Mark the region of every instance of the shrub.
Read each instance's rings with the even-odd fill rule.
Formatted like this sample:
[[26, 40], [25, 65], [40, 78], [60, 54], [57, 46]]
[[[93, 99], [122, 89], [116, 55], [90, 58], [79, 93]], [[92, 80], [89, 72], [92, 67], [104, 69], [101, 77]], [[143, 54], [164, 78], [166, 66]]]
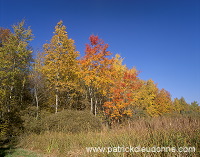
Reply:
[[101, 122], [98, 118], [91, 114], [87, 111], [80, 111], [68, 110], [64, 110], [66, 111], [57, 112], [59, 113], [49, 115], [45, 117], [42, 117], [38, 120], [31, 120], [31, 123], [23, 123], [27, 125], [25, 127], [26, 131], [30, 132], [39, 133], [47, 131], [57, 132], [72, 133], [82, 132], [95, 131], [101, 130]]
[[23, 125], [22, 124], [23, 122], [20, 116], [19, 112], [15, 111], [11, 111], [11, 112], [4, 113], [4, 117], [2, 118], [0, 118], [0, 140], [5, 138], [10, 138], [16, 136], [17, 136], [21, 133], [23, 129]]

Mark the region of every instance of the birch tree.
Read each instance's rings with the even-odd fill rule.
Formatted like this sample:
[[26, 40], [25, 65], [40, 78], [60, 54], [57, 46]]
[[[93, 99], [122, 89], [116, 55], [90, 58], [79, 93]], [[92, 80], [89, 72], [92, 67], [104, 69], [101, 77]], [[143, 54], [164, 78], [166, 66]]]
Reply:
[[30, 69], [32, 58], [32, 51], [29, 44], [33, 37], [32, 31], [29, 26], [27, 29], [25, 26], [25, 21], [21, 21], [17, 25], [13, 25], [13, 31], [6, 29], [1, 29], [0, 33], [0, 96], [1, 94], [0, 101], [0, 118], [5, 122], [10, 125], [8, 129], [12, 132], [14, 131], [13, 126], [18, 127], [20, 126], [19, 122], [20, 118], [18, 116], [20, 111], [26, 108], [29, 104], [31, 100], [30, 97], [29, 81], [28, 76]]
[[55, 27], [55, 31], [53, 36], [50, 42], [43, 45], [43, 52], [41, 56], [42, 65], [40, 71], [46, 79], [48, 84], [49, 89], [54, 93], [55, 103], [55, 113], [59, 112], [58, 111], [59, 103], [59, 95], [63, 92], [65, 91], [68, 96], [66, 97], [69, 98], [69, 93], [76, 87], [77, 83], [78, 71], [77, 57], [79, 56], [79, 52], [75, 50], [74, 40], [68, 38], [68, 35], [66, 31], [66, 27], [64, 26], [62, 21], [59, 21]]
[[111, 55], [111, 52], [107, 50], [109, 44], [105, 44], [104, 41], [97, 36], [91, 35], [89, 38], [90, 43], [86, 45], [85, 55], [80, 59], [81, 73], [81, 75], [84, 81], [87, 93], [86, 97], [88, 97], [90, 101], [90, 107], [91, 113], [95, 114], [96, 116], [97, 112], [97, 108], [98, 100], [101, 102], [98, 98], [104, 95], [106, 95], [106, 90], [111, 80], [110, 78], [111, 72], [111, 66], [113, 61], [114, 60], [108, 57]]

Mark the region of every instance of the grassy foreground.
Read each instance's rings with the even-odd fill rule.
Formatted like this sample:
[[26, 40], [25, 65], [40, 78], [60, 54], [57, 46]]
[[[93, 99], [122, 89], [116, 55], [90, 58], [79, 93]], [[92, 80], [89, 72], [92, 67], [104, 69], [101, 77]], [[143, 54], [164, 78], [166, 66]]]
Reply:
[[42, 157], [42, 155], [38, 155], [40, 154], [27, 150], [21, 149], [0, 149], [0, 156], [3, 157]]
[[[82, 132], [73, 134], [71, 133], [53, 132], [53, 131], [40, 134], [28, 134], [20, 137], [19, 143], [20, 141], [19, 147], [28, 150], [34, 151], [40, 154], [46, 154], [43, 156], [66, 157], [70, 156], [74, 157], [103, 156], [108, 157], [117, 156], [160, 156], [189, 156], [194, 157], [200, 156], [200, 128], [200, 119], [185, 118], [155, 118], [150, 120], [144, 119], [136, 120], [123, 126], [117, 126], [112, 129], [103, 128], [102, 132]], [[115, 152], [115, 148], [119, 146], [120, 148], [132, 146], [133, 147], [177, 147], [175, 148], [184, 147], [195, 147], [195, 152], [129, 152], [123, 152], [122, 148], [120, 152]], [[89, 152], [85, 149], [88, 147], [98, 147], [100, 148], [105, 147], [109, 147], [114, 152], [92, 152], [94, 151]]]

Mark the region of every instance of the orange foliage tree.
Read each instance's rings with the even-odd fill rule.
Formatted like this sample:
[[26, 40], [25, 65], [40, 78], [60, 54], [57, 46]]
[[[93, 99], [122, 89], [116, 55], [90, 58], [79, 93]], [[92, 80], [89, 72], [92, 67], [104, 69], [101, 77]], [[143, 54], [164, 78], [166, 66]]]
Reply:
[[96, 115], [97, 111], [97, 105], [102, 103], [101, 102], [101, 96], [106, 94], [106, 90], [110, 81], [109, 76], [111, 72], [111, 65], [113, 61], [109, 56], [111, 55], [111, 52], [107, 50], [109, 44], [105, 44], [104, 41], [97, 36], [91, 35], [89, 38], [90, 43], [86, 45], [85, 56], [83, 56], [80, 60], [81, 72], [81, 76], [83, 79], [85, 85], [86, 93], [86, 97], [89, 98], [90, 104], [90, 111]]
[[135, 104], [138, 98], [137, 90], [141, 87], [141, 82], [137, 76], [138, 75], [138, 71], [135, 68], [131, 69], [127, 69], [127, 67], [120, 79], [120, 77], [116, 77], [116, 78], [114, 81], [112, 86], [110, 86], [110, 91], [108, 101], [107, 101], [104, 103], [105, 113], [108, 117], [108, 119], [112, 122], [121, 122], [123, 119], [124, 118], [132, 116], [133, 112], [132, 108]]

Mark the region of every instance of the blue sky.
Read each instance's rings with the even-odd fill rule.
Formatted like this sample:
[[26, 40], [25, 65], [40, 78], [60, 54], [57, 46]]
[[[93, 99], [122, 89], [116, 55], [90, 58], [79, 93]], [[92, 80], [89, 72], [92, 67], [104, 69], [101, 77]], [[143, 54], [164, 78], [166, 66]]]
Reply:
[[70, 38], [74, 39], [77, 50], [84, 54], [85, 43], [88, 43], [88, 39], [91, 34], [97, 35], [110, 45], [109, 50], [114, 54], [119, 53], [124, 59], [124, 63], [130, 68], [134, 66], [141, 71], [140, 78], [145, 80], [152, 79], [157, 83], [159, 88], [164, 88], [171, 93], [172, 98], [183, 96], [186, 100], [189, 103], [195, 100], [200, 102], [200, 13], [200, 0], [47, 0], [0, 0], [0, 27], [11, 28], [10, 26], [26, 18], [26, 23], [32, 28], [35, 38], [31, 43], [35, 51], [41, 48], [43, 44], [50, 40], [56, 24], [59, 20], [63, 20]]

